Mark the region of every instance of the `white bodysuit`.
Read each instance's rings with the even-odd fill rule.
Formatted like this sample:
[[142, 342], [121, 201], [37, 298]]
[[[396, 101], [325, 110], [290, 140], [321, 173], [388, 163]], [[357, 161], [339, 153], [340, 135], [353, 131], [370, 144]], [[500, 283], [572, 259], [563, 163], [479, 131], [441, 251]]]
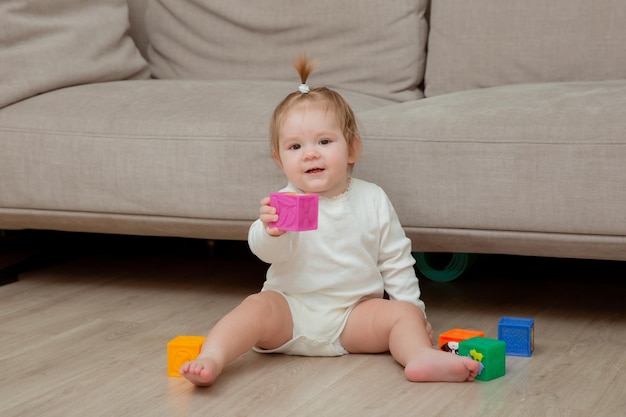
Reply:
[[[411, 302], [425, 311], [424, 303], [420, 299], [420, 288], [413, 266], [415, 261], [411, 254], [411, 243], [404, 233], [393, 207], [385, 192], [377, 185], [353, 178], [347, 191], [334, 198], [319, 198], [318, 231], [288, 232], [277, 238], [267, 234], [260, 220], [255, 221], [250, 228], [248, 240], [252, 252], [265, 262], [271, 264], [262, 290], [274, 290], [285, 296], [290, 307], [294, 326], [294, 338], [285, 345], [270, 351], [255, 349], [264, 352], [280, 352], [290, 354], [312, 356], [334, 356], [348, 353], [340, 346], [339, 339], [353, 306], [364, 299], [382, 298], [386, 290], [390, 299]], [[299, 192], [293, 186], [289, 185], [283, 191]]]

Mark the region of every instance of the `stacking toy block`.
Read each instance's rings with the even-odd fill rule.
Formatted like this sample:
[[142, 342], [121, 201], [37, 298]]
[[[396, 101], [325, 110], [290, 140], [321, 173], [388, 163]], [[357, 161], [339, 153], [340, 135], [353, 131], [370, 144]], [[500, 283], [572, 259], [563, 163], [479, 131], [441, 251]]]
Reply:
[[468, 356], [482, 363], [483, 368], [480, 374], [476, 376], [476, 380], [487, 381], [503, 376], [505, 373], [505, 364], [506, 358], [505, 354], [506, 346], [505, 342], [493, 339], [481, 337], [475, 337], [460, 342], [458, 354], [461, 356]]
[[318, 226], [318, 216], [319, 196], [316, 194], [276, 193], [270, 193], [270, 206], [275, 207], [279, 218], [277, 222], [268, 223], [270, 227], [275, 227], [285, 231], [301, 231], [316, 230]]
[[200, 336], [179, 336], [167, 342], [168, 370], [168, 376], [173, 377], [181, 377], [179, 370], [182, 365], [186, 362], [195, 359], [199, 354], [206, 337]]
[[513, 356], [531, 356], [534, 349], [534, 320], [529, 318], [502, 317], [499, 323], [498, 330], [498, 339], [506, 342], [506, 354]]
[[440, 334], [439, 339], [439, 348], [442, 350], [454, 353], [458, 353], [458, 343], [464, 340], [475, 337], [484, 337], [484, 332], [482, 331], [462, 329], [455, 328], [447, 331]]

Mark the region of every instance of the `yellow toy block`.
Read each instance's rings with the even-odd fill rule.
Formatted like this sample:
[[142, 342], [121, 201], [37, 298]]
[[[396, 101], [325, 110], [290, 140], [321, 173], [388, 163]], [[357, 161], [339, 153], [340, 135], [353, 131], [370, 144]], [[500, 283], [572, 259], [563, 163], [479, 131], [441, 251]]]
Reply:
[[173, 377], [182, 377], [179, 373], [179, 368], [186, 362], [195, 359], [199, 354], [206, 337], [202, 336], [179, 336], [167, 342], [167, 350], [168, 362], [167, 366], [168, 370], [168, 376]]

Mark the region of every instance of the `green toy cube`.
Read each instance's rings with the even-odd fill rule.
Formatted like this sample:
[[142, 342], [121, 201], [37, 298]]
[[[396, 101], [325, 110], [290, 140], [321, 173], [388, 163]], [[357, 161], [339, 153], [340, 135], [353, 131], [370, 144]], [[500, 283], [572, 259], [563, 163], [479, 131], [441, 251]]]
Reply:
[[481, 337], [475, 337], [459, 342], [458, 356], [468, 356], [482, 363], [484, 367], [480, 375], [476, 376], [476, 380], [487, 381], [503, 376], [505, 373], [506, 343], [503, 341]]

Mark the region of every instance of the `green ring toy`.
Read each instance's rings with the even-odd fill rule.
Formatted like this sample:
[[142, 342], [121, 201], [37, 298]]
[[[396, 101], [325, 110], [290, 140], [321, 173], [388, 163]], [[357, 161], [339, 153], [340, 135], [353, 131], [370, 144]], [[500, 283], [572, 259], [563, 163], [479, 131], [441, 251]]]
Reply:
[[446, 282], [454, 280], [460, 276], [470, 268], [477, 256], [476, 254], [460, 253], [415, 252], [412, 254], [416, 260], [416, 266], [419, 273], [430, 280], [440, 282]]

